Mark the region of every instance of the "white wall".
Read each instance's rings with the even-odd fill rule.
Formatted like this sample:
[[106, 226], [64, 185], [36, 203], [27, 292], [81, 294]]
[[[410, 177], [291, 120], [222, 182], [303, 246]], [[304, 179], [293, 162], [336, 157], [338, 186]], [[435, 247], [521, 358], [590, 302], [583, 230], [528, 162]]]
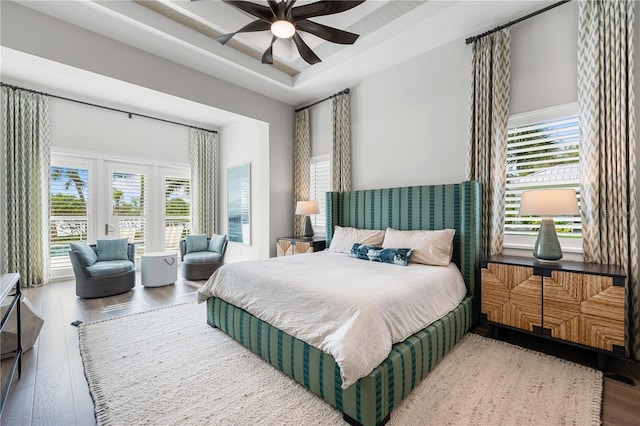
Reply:
[[[456, 182], [464, 179], [468, 127], [471, 48], [460, 39], [366, 79], [351, 91], [353, 189]], [[516, 25], [512, 27], [511, 113], [519, 113], [549, 106], [575, 101], [577, 97], [576, 81], [577, 3], [572, 2]]]
[[[107, 38], [13, 3], [2, 1], [1, 6], [1, 44], [6, 47], [141, 86], [268, 123], [268, 133], [261, 132], [260, 137], [268, 141], [268, 202], [263, 207], [268, 218], [269, 241], [275, 241], [276, 237], [291, 234], [293, 218], [292, 178], [294, 118], [293, 107], [262, 95], [258, 94]], [[275, 255], [275, 244], [267, 244], [270, 255]]]
[[219, 195], [220, 215], [220, 228], [222, 233], [228, 234], [227, 207], [227, 168], [247, 163], [251, 164], [250, 214], [251, 218], [251, 240], [249, 245], [229, 241], [225, 257], [225, 262], [232, 262], [257, 259], [268, 257], [271, 246], [275, 247], [275, 239], [270, 239], [267, 216], [263, 213], [268, 205], [269, 181], [269, 150], [260, 140], [260, 134], [265, 131], [264, 126], [241, 123], [234, 123], [224, 126], [220, 131], [221, 136], [219, 168], [220, 174], [220, 191]]
[[124, 160], [185, 166], [189, 166], [189, 128], [133, 115], [130, 120], [126, 114], [57, 99], [51, 97], [50, 106], [51, 144], [54, 151], [69, 153], [98, 153]]

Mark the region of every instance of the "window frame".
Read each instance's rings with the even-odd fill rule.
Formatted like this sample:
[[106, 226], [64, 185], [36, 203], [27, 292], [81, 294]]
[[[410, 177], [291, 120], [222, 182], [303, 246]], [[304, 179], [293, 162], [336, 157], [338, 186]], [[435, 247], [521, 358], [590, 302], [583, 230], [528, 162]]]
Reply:
[[[320, 212], [319, 214], [310, 216], [312, 226], [314, 233], [323, 235], [326, 231], [326, 192], [331, 191], [331, 181], [332, 177], [331, 164], [331, 154], [321, 154], [310, 158], [309, 172], [310, 172], [309, 178], [310, 200], [317, 200], [319, 204]], [[311, 193], [312, 187], [311, 183], [313, 178], [312, 173], [312, 166], [317, 163], [327, 163], [328, 167], [328, 186], [323, 199], [319, 200], [317, 198], [313, 198]], [[321, 224], [318, 224], [318, 219], [320, 219]]]
[[[545, 121], [552, 120], [556, 120], [565, 117], [574, 116], [578, 114], [578, 106], [577, 101], [565, 104], [559, 105], [517, 114], [511, 115], [508, 121], [507, 128], [520, 127]], [[533, 250], [537, 236], [513, 235], [508, 235], [505, 233], [503, 239], [503, 248], [508, 249], [512, 249]], [[583, 237], [581, 236], [577, 238], [559, 238], [563, 252], [582, 254], [583, 251], [582, 246]], [[506, 216], [503, 222], [503, 228], [506, 224]], [[580, 149], [580, 143], [577, 148]], [[578, 167], [580, 171], [580, 165]]]

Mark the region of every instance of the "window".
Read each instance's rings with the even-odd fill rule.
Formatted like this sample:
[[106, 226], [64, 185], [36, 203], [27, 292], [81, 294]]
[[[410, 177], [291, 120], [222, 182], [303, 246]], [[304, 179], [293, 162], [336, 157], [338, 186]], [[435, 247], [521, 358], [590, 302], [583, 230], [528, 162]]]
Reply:
[[66, 165], [51, 165], [50, 170], [50, 269], [54, 271], [72, 267], [68, 253], [71, 242], [88, 241], [89, 215], [89, 169]]
[[166, 176], [164, 179], [165, 221], [165, 251], [179, 251], [179, 241], [191, 232], [191, 198], [190, 179], [183, 177]]
[[[512, 116], [509, 121], [507, 149], [507, 164], [505, 208], [505, 247], [514, 248], [532, 248], [539, 229], [541, 218], [525, 217], [519, 217], [519, 209], [521, 194], [523, 190], [550, 188], [570, 188], [575, 190], [580, 204], [579, 172], [579, 145], [577, 107], [575, 103], [568, 105]], [[556, 228], [564, 251], [581, 252], [581, 216], [555, 218]]]
[[326, 192], [331, 191], [331, 171], [329, 154], [311, 158], [310, 163], [310, 200], [317, 200], [319, 207], [319, 215], [310, 215], [314, 233], [324, 235], [326, 228]]

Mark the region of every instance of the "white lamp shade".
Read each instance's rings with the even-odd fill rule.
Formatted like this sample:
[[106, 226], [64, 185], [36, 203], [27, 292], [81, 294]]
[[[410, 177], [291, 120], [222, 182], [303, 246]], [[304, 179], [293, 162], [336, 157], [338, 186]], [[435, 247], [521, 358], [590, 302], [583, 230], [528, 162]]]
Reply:
[[296, 207], [295, 215], [302, 215], [319, 214], [319, 206], [317, 201], [298, 201]]
[[532, 215], [547, 216], [577, 215], [580, 213], [577, 201], [575, 190], [571, 189], [544, 189], [538, 190], [523, 191], [520, 203], [519, 215], [524, 216]]

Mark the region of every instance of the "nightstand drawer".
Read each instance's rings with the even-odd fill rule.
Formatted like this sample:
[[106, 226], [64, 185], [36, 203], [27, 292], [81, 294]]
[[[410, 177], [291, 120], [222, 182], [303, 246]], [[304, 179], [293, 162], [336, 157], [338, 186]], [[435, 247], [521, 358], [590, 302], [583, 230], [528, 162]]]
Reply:
[[306, 239], [302, 237], [281, 237], [276, 240], [277, 255], [278, 257], [298, 254], [311, 253], [324, 250], [326, 247], [326, 242], [324, 238], [316, 237], [310, 239]]

